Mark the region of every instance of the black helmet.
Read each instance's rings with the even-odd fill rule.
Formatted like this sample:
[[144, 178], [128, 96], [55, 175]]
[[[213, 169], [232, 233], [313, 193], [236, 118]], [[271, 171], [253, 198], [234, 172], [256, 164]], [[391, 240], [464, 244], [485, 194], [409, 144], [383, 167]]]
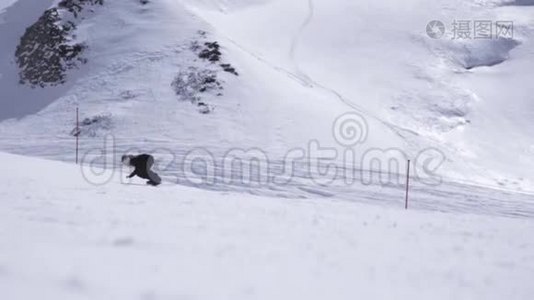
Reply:
[[126, 165], [130, 165], [130, 163], [131, 159], [135, 156], [131, 155], [123, 155], [121, 158], [121, 162]]

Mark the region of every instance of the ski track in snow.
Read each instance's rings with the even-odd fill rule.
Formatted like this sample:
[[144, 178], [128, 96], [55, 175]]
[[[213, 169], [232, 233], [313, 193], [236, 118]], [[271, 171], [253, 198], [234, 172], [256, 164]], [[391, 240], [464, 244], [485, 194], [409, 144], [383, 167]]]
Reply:
[[[277, 184], [273, 180], [286, 166], [283, 160], [271, 159], [264, 163], [269, 169], [260, 169], [261, 178], [268, 178], [269, 182], [260, 182], [239, 169], [232, 169], [230, 176], [222, 166], [225, 149], [210, 148], [215, 160], [214, 173], [208, 176], [202, 175], [203, 183], [193, 183], [184, 172], [182, 163], [190, 151], [186, 149], [172, 148], [173, 145], [163, 141], [147, 140], [145, 146], [141, 145], [134, 148], [147, 149], [173, 149], [172, 162], [167, 161], [166, 152], [153, 154], [162, 160], [156, 169], [167, 184], [176, 184], [214, 191], [240, 193], [277, 198], [304, 199], [324, 197], [324, 201], [334, 198], [339, 200], [397, 207], [404, 207], [405, 175], [399, 173], [393, 178], [392, 183], [384, 185], [379, 183], [379, 176], [389, 176], [389, 175], [349, 168], [348, 172], [354, 172], [353, 183], [347, 184], [342, 174], [348, 171], [342, 166], [338, 166], [338, 172], [334, 180], [326, 184], [322, 183], [325, 179], [315, 168], [303, 163], [294, 165], [290, 183]], [[534, 195], [507, 191], [444, 180], [440, 185], [428, 185], [414, 177], [412, 181], [410, 195], [410, 209], [421, 210], [498, 216], [534, 219]], [[97, 169], [102, 168], [107, 170], [107, 174], [120, 173], [125, 177], [130, 171], [121, 167], [117, 156], [108, 156], [114, 153], [126, 153], [132, 146], [122, 144], [119, 139], [113, 153], [109, 153], [103, 163], [101, 154], [86, 156], [84, 161]], [[31, 151], [52, 159], [65, 160], [62, 152], [72, 151], [72, 139], [66, 139], [56, 145], [56, 149], [26, 148], [25, 151]], [[7, 149], [11, 153], [17, 153], [17, 148]], [[366, 184], [372, 178], [371, 184]]]
[[[416, 140], [420, 134], [413, 130], [399, 126], [385, 120], [348, 98], [338, 91], [315, 80], [303, 71], [302, 70], [298, 61], [297, 54], [299, 40], [313, 20], [314, 13], [314, 0], [305, 0], [308, 4], [308, 14], [306, 18], [303, 22], [297, 34], [293, 39], [290, 51], [290, 57], [293, 63], [295, 69], [295, 73], [289, 71], [280, 67], [274, 67], [278, 70], [282, 70], [293, 78], [299, 78], [300, 82], [305, 82], [307, 87], [318, 87], [333, 95], [348, 107], [352, 108], [355, 111], [367, 117], [369, 117], [377, 121], [388, 128], [411, 146], [415, 146], [418, 144]], [[273, 68], [273, 64], [268, 62], [264, 59], [260, 60]], [[249, 51], [245, 51], [250, 54], [256, 57], [258, 56]], [[427, 140], [432, 138], [425, 137]], [[465, 91], [466, 93], [470, 93], [470, 91]], [[448, 149], [453, 151], [457, 149]]]
[[417, 138], [419, 134], [416, 132], [407, 128], [403, 128], [392, 123], [384, 120], [368, 110], [357, 104], [353, 101], [344, 96], [336, 90], [318, 82], [302, 71], [297, 59], [298, 42], [301, 36], [305, 31], [307, 26], [313, 21], [314, 11], [314, 4], [313, 0], [305, 0], [308, 4], [307, 6], [309, 11], [307, 16], [300, 28], [298, 33], [293, 39], [290, 50], [290, 57], [293, 63], [295, 70], [294, 72], [273, 63], [253, 52], [243, 47], [226, 35], [224, 38], [249, 55], [271, 68], [279, 72], [286, 74], [289, 78], [298, 82], [302, 85], [308, 88], [312, 88], [317, 87], [331, 94], [348, 107], [359, 113], [375, 120], [388, 128], [394, 133], [409, 144], [414, 145], [413, 138]]

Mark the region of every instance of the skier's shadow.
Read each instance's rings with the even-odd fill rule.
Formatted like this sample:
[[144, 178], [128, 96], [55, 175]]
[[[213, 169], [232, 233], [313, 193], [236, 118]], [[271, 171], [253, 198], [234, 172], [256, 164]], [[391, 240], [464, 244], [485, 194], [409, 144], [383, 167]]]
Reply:
[[140, 186], [151, 186], [147, 184], [134, 183], [121, 183], [124, 185]]

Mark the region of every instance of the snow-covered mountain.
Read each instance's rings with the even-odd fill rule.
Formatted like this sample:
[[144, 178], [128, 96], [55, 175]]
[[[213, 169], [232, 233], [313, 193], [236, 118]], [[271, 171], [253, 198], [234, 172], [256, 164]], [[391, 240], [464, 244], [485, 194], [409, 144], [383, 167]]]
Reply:
[[[218, 155], [234, 148], [259, 148], [268, 153], [270, 159], [281, 159], [292, 149], [306, 147], [312, 139], [319, 141], [323, 147], [346, 148], [333, 138], [332, 127], [338, 117], [349, 112], [359, 113], [368, 124], [367, 140], [356, 148], [360, 157], [370, 149], [399, 149], [404, 159], [413, 159], [424, 169], [419, 154], [430, 149], [438, 151], [435, 164], [444, 159], [436, 172], [449, 181], [474, 183], [513, 190], [533, 191], [534, 187], [530, 171], [534, 165], [534, 142], [530, 133], [533, 127], [532, 108], [533, 87], [530, 83], [533, 67], [533, 9], [530, 2], [498, 1], [386, 1], [310, 0], [292, 1], [270, 0], [244, 1], [39, 1], [20, 0], [3, 2], [0, 57], [2, 98], [1, 150], [72, 161], [72, 132], [75, 120], [75, 108], [79, 107], [82, 119], [90, 127], [82, 137], [82, 152], [101, 146], [104, 134], [113, 134], [121, 148], [164, 149], [181, 152], [201, 146]], [[490, 20], [496, 28], [496, 22], [513, 21], [513, 36], [487, 39], [453, 39], [450, 26], [456, 20]], [[443, 39], [431, 39], [425, 30], [430, 20], [440, 20], [448, 27]], [[45, 8], [52, 8], [57, 13], [48, 15], [50, 27], [62, 28], [55, 43], [41, 37], [39, 30], [46, 32]], [[209, 58], [209, 44], [219, 53], [215, 62]], [[371, 167], [357, 162], [355, 168]]]

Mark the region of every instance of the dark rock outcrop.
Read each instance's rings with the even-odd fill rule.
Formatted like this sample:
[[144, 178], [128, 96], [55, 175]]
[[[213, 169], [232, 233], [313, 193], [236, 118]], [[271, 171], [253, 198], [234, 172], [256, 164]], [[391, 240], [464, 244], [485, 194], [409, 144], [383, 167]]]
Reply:
[[[22, 37], [15, 53], [16, 60], [20, 71], [20, 83], [29, 85], [33, 87], [42, 87], [53, 86], [65, 83], [66, 79], [66, 71], [86, 62], [82, 55], [87, 46], [82, 43], [73, 43], [73, 32], [76, 28], [76, 21], [86, 5], [103, 5], [103, 0], [62, 0], [58, 5], [45, 11], [38, 21], [28, 28]], [[70, 14], [73, 20], [62, 19], [60, 12], [67, 12], [66, 17]]]

